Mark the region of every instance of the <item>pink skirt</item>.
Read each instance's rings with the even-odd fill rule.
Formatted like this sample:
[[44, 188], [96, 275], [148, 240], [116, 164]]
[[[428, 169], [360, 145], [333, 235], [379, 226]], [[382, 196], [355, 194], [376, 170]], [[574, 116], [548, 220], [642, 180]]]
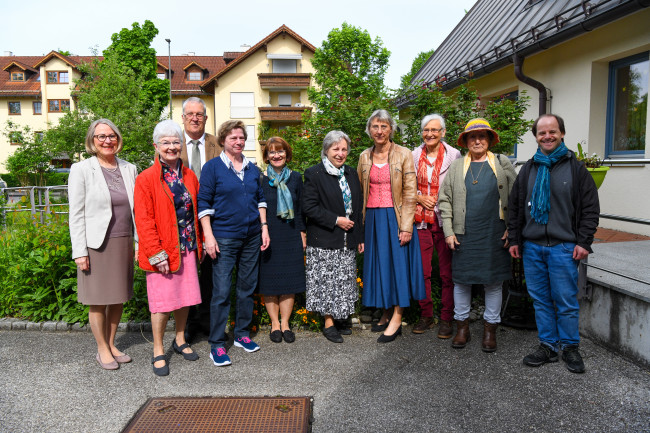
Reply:
[[192, 250], [189, 254], [187, 250], [181, 253], [181, 264], [179, 270], [175, 273], [166, 274], [166, 275], [156, 272], [147, 272], [146, 277], [149, 308], [151, 313], [167, 313], [185, 307], [200, 304], [201, 300], [197, 267], [197, 252]]

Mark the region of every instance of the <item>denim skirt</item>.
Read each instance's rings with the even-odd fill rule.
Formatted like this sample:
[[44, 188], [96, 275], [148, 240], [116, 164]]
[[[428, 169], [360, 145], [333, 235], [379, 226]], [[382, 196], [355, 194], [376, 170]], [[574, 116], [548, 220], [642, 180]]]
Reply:
[[411, 241], [402, 247], [399, 240], [399, 229], [394, 209], [390, 208], [368, 208], [366, 212], [365, 227], [365, 244], [363, 278], [362, 302], [364, 306], [383, 308], [389, 308], [394, 306], [409, 307], [412, 299], [417, 300], [424, 299], [426, 295], [418, 235], [414, 225]]

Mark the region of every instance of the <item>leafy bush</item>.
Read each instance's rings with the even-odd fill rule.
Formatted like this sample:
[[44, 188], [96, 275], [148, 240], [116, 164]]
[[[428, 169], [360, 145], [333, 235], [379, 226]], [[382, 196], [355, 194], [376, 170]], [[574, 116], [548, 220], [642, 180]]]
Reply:
[[[0, 231], [0, 317], [9, 316], [37, 322], [53, 320], [84, 324], [88, 322], [88, 307], [77, 301], [77, 275], [75, 262], [71, 258], [71, 244], [66, 215], [46, 215], [46, 224], [37, 224], [37, 218], [27, 214], [14, 214], [10, 225]], [[146, 321], [150, 319], [147, 302], [145, 272], [136, 267], [134, 282], [134, 297], [125, 304], [122, 320]]]
[[39, 225], [32, 216], [18, 215], [13, 224], [1, 232], [0, 239], [0, 315], [18, 317], [35, 321], [62, 320], [70, 323], [87, 322], [87, 308], [76, 301], [76, 265], [71, 259], [70, 238], [66, 218], [47, 216], [48, 224]]

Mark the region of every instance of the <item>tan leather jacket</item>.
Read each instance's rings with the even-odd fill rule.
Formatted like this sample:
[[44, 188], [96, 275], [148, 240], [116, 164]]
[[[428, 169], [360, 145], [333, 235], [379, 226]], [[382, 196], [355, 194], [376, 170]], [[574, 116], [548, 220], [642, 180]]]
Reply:
[[[396, 218], [401, 231], [412, 233], [416, 202], [417, 180], [411, 151], [392, 142], [389, 152], [388, 160], [390, 167], [390, 176], [393, 205], [396, 214]], [[365, 150], [360, 156], [357, 170], [361, 182], [363, 195], [363, 210], [364, 222], [369, 189], [369, 175], [372, 164], [372, 147]]]

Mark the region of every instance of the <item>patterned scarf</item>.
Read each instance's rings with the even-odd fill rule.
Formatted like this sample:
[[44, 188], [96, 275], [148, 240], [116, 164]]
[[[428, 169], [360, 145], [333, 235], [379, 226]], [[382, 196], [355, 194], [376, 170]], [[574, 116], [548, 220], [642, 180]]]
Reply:
[[288, 221], [294, 219], [294, 214], [292, 195], [287, 187], [287, 183], [290, 177], [291, 171], [286, 165], [279, 174], [273, 169], [271, 165], [268, 165], [266, 171], [269, 178], [269, 185], [272, 187], [277, 188], [277, 216]]
[[544, 225], [548, 223], [548, 217], [550, 209], [550, 168], [568, 153], [568, 149], [562, 140], [561, 145], [556, 148], [550, 155], [545, 155], [539, 147], [533, 158], [538, 167], [536, 178], [531, 198], [531, 217], [539, 224]]
[[344, 165], [338, 169], [331, 163], [327, 157], [323, 157], [322, 160], [328, 174], [338, 177], [339, 186], [341, 190], [345, 208], [346, 213], [346, 217], [350, 218], [349, 217], [352, 213], [352, 205], [351, 192], [348, 184], [346, 179], [344, 175]]
[[[418, 191], [423, 195], [431, 195], [436, 203], [438, 199], [439, 185], [439, 177], [445, 153], [444, 146], [441, 141], [438, 146], [437, 154], [435, 162], [435, 166], [428, 160], [426, 144], [422, 149], [418, 163], [417, 177]], [[420, 204], [416, 205], [415, 221], [418, 222], [434, 223], [435, 214], [433, 210], [426, 209]], [[429, 166], [433, 166], [430, 189], [427, 174]]]

